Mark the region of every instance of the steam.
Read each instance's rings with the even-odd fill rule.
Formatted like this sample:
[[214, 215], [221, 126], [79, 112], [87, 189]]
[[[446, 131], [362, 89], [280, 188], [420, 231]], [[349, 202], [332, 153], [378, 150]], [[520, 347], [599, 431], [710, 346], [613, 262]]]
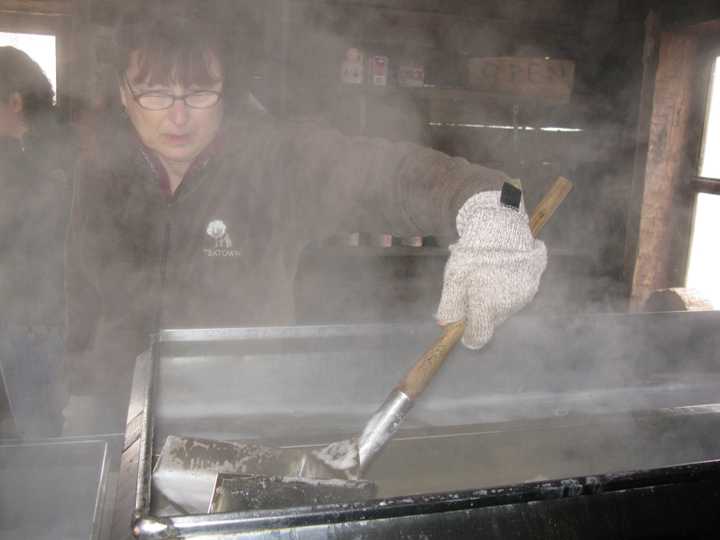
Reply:
[[[242, 104], [282, 123], [338, 130], [347, 136], [382, 136], [395, 142], [421, 144], [522, 178], [529, 212], [558, 175], [572, 179], [576, 189], [542, 232], [551, 260], [535, 302], [502, 329], [484, 352], [459, 351], [415, 408], [406, 428], [368, 472], [385, 495], [497, 485], [557, 476], [607, 472], [602, 468], [655, 467], [676, 460], [716, 457], [717, 443], [686, 430], [652, 432], [647, 418], [636, 419], [637, 412], [685, 406], [712, 399], [718, 347], [701, 324], [701, 345], [692, 331], [668, 331], [663, 342], [649, 327], [610, 317], [626, 310], [626, 285], [622, 273], [641, 70], [642, 19], [624, 21], [612, 9], [618, 2], [600, 2], [587, 14], [573, 2], [548, 14], [546, 3], [500, 2], [495, 6], [458, 8], [457, 13], [416, 12], [346, 2], [214, 2], [219, 31], [235, 27], [237, 62], [245, 68]], [[332, 198], [310, 201], [344, 218], [336, 230], [308, 228], [307, 244], [287, 246], [289, 254], [268, 251], [265, 244], [248, 254], [242, 251], [246, 238], [271, 238], [278, 200], [290, 190], [265, 193], [253, 185], [237, 215], [247, 216], [247, 227], [217, 237], [244, 256], [282, 260], [267, 277], [268, 288], [238, 292], [231, 282], [220, 297], [200, 300], [219, 306], [203, 326], [310, 324], [410, 323], [424, 331], [376, 349], [315, 355], [294, 351], [292, 339], [276, 354], [180, 355], [165, 361], [161, 434], [168, 435], [173, 427], [188, 435], [284, 439], [288, 445], [315, 447], [357, 433], [421, 348], [440, 295], [443, 267], [452, 233], [409, 227], [397, 230], [374, 214], [390, 192], [360, 203]], [[467, 59], [486, 56], [524, 56], [575, 60], [577, 71], [571, 104], [552, 106], [537, 102], [475, 96], [467, 102], [431, 98], [396, 85], [395, 74], [401, 62], [423, 65], [427, 89], [465, 86]], [[117, 77], [111, 65], [113, 12], [104, 10], [108, 3], [94, 2], [78, 18], [77, 73], [84, 74], [67, 84], [57, 106], [81, 128], [82, 142], [74, 151], [114, 153], [96, 134], [118, 119]], [[0, 196], [0, 268], [17, 253], [48, 239], [47, 252], [58, 250], [63, 224], [40, 232], [40, 220], [28, 219], [23, 197], [9, 198], [17, 184]], [[342, 85], [339, 65], [350, 47], [389, 58], [390, 72], [388, 87]], [[143, 296], [149, 285], [130, 263], [122, 268], [134, 289], [113, 291], [114, 299], [130, 296], [153, 306], [164, 305], [167, 325], [188, 326], [199, 306], [176, 304], [170, 310], [161, 298]], [[68, 186], [50, 176], [29, 195], [37, 208], [65, 208]], [[8, 274], [0, 269], [3, 315], [24, 311], [27, 291], [5, 281]], [[113, 353], [127, 358], [119, 373], [103, 374], [119, 387], [129, 377], [132, 343], [119, 328], [110, 327], [124, 338]], [[44, 287], [59, 277], [42, 262], [15, 270]], [[145, 207], [128, 205], [125, 215], [149, 222], [147, 239], [162, 233]], [[101, 433], [116, 431], [124, 402], [92, 426]], [[80, 398], [66, 411], [77, 419], [104, 403]], [[239, 300], [248, 303], [247, 318], [235, 323], [222, 317]], [[625, 462], [622, 458], [622, 441], [632, 441], [639, 431], [646, 437]], [[517, 32], [518, 5], [529, 27], [539, 24], [543, 32]], [[147, 324], [138, 311], [124, 314], [126, 325]], [[429, 235], [422, 247], [400, 245], [411, 236]], [[189, 290], [212, 276], [183, 276]], [[56, 299], [49, 291], [37, 309], [44, 313]], [[551, 30], [559, 20], [565, 30], [580, 22], [578, 34]], [[10, 321], [59, 327], [59, 321]], [[247, 141], [225, 140], [223, 145], [243, 148]], [[312, 216], [313, 209], [298, 204], [296, 213]], [[0, 523], [18, 523], [15, 514], [4, 520], [0, 504]], [[360, 232], [363, 239], [350, 246], [349, 235]], [[394, 246], [378, 245], [378, 239], [393, 237]], [[599, 419], [597, 429], [582, 424], [588, 418]], [[227, 108], [228, 117], [241, 116], [244, 111]], [[323, 198], [335, 187], [331, 178]]]

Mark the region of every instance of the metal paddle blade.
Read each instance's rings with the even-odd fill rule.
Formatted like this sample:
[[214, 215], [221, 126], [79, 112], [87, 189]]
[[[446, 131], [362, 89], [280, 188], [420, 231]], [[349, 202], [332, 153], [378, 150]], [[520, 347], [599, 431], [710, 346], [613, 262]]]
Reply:
[[241, 475], [222, 473], [218, 475], [210, 510], [211, 513], [272, 509], [357, 502], [374, 498], [377, 492], [377, 487], [374, 482], [332, 479], [317, 480], [313, 479], [271, 476]]
[[336, 471], [326, 466], [307, 450], [298, 448], [286, 449], [276, 448], [249, 443], [230, 442], [172, 436], [167, 436], [153, 473], [153, 487], [174, 504], [188, 512], [206, 513], [209, 508], [218, 473], [321, 479], [345, 478], [341, 471]]

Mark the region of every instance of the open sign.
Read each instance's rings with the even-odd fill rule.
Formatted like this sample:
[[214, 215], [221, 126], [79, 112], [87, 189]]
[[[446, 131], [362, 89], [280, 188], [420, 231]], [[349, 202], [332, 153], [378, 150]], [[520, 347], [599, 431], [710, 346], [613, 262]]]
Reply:
[[473, 58], [468, 61], [468, 81], [471, 88], [479, 90], [522, 96], [551, 98], [558, 100], [567, 101], [571, 95], [574, 79], [574, 69], [575, 65], [573, 61], [539, 58], [504, 57]]

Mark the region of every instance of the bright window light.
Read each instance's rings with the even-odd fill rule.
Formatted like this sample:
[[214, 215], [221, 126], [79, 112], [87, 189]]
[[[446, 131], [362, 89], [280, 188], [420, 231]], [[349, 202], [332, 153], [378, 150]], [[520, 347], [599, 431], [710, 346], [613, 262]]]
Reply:
[[54, 91], [57, 92], [56, 81], [56, 39], [54, 35], [0, 32], [0, 46], [12, 46], [23, 51], [28, 54], [31, 58], [37, 62], [48, 78]]
[[699, 193], [697, 200], [686, 287], [697, 289], [701, 295], [712, 303], [714, 309], [720, 309], [720, 252], [717, 231], [720, 231], [720, 195], [704, 193]]
[[[720, 195], [699, 192], [697, 196], [686, 283], [687, 287], [697, 289], [699, 293], [713, 304], [714, 309], [720, 309], [720, 246], [717, 233], [720, 229]], [[715, 59], [708, 100], [702, 156], [700, 166], [700, 175], [704, 177], [720, 179], [720, 57]]]

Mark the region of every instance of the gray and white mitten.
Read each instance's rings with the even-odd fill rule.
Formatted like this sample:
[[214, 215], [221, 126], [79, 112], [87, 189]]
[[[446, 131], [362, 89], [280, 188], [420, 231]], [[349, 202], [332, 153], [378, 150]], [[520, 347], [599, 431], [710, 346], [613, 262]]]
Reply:
[[450, 246], [451, 254], [445, 267], [443, 292], [435, 319], [442, 323], [451, 323], [465, 319], [466, 327], [462, 342], [467, 348], [480, 349], [491, 339], [495, 328], [530, 302], [537, 292], [541, 276], [547, 264], [547, 255], [544, 243], [534, 238], [529, 227], [528, 217], [522, 204], [515, 208], [501, 204], [501, 191], [491, 191], [477, 194], [468, 199], [459, 211], [456, 222], [459, 238], [458, 242]]

